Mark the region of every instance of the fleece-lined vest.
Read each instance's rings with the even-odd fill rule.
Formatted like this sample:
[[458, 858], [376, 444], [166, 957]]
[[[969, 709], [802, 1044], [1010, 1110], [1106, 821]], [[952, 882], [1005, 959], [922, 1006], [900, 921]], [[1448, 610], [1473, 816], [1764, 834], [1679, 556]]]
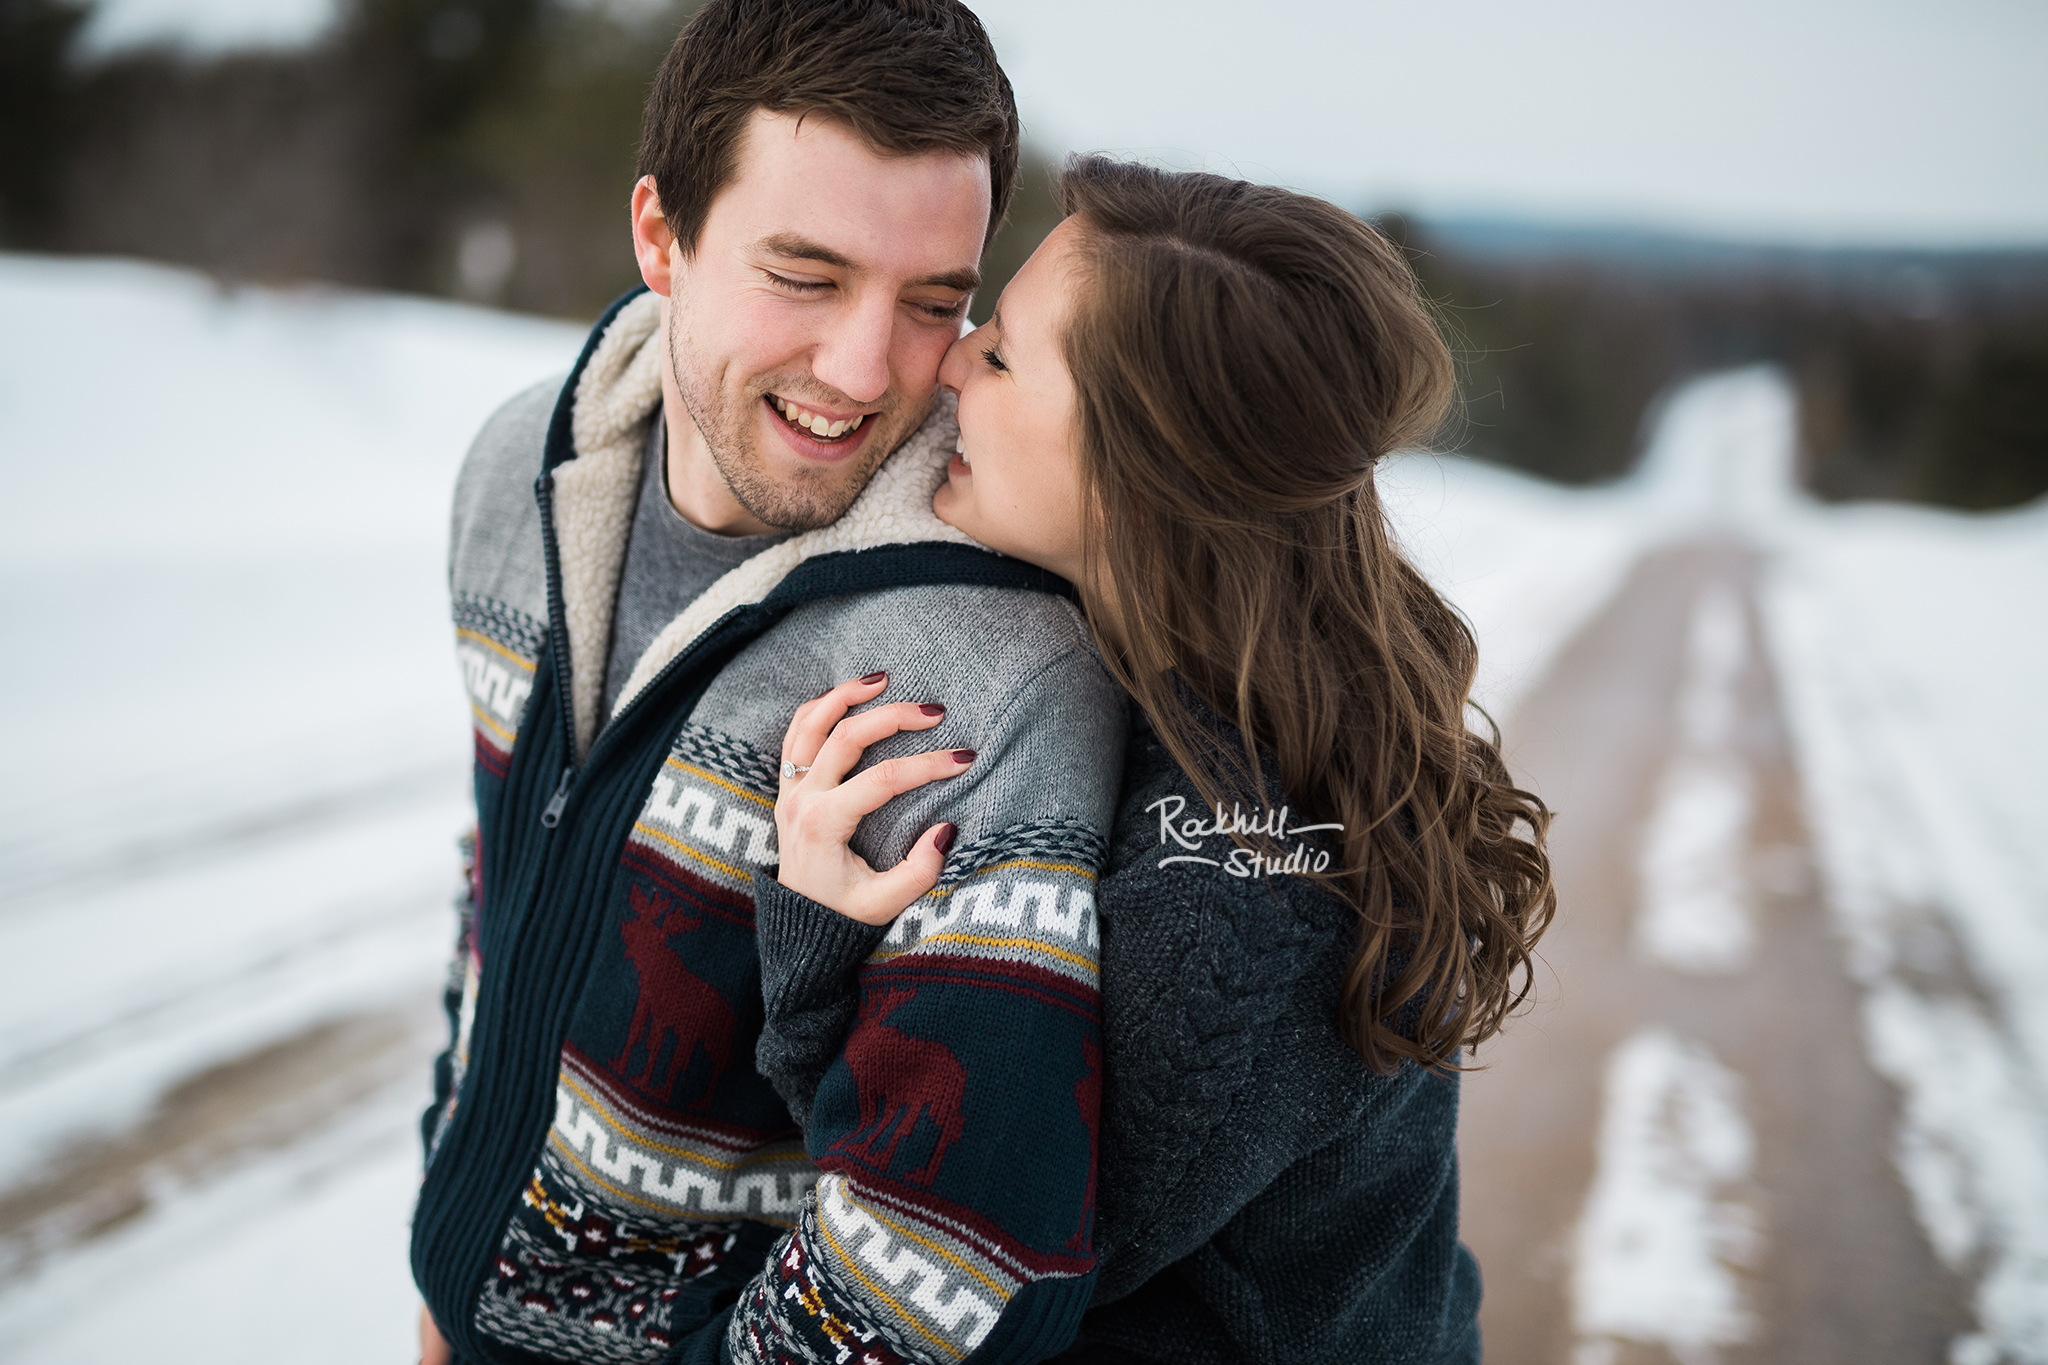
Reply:
[[[1030, 1360], [1059, 1349], [1089, 1298], [1096, 1098], [1100, 1091], [1094, 887], [1115, 792], [1123, 711], [1056, 579], [975, 545], [928, 512], [952, 431], [943, 411], [888, 461], [842, 520], [764, 551], [720, 580], [655, 639], [607, 720], [597, 703], [640, 442], [660, 390], [654, 300], [628, 295], [602, 319], [538, 437], [531, 404], [486, 428], [459, 496], [453, 579], [458, 648], [475, 718], [478, 843], [455, 1037], [426, 1126], [431, 1155], [414, 1228], [414, 1275], [459, 1358], [471, 1360]], [[977, 772], [864, 827], [856, 849], [884, 866], [936, 815], [963, 826], [942, 884], [905, 915], [862, 972], [860, 1012], [802, 1133], [752, 1061], [763, 1018], [751, 879], [773, 867], [777, 744], [790, 711], [826, 685], [887, 666], [893, 699], [947, 701], [949, 734], [908, 737], [871, 755], [961, 744], [982, 750]], [[506, 495], [523, 459], [533, 502]]]

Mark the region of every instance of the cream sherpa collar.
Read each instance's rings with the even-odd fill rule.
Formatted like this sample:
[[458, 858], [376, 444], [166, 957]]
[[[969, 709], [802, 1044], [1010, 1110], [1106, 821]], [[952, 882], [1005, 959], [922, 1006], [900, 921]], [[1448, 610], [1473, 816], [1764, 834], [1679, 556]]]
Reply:
[[[658, 296], [645, 293], [624, 306], [607, 329], [577, 382], [570, 418], [574, 455], [554, 469], [554, 524], [569, 643], [577, 762], [587, 753], [597, 731], [610, 629], [639, 479], [647, 422], [661, 401], [662, 344]], [[612, 713], [624, 708], [667, 664], [731, 609], [763, 600], [797, 565], [819, 554], [920, 541], [977, 545], [970, 537], [937, 519], [930, 508], [958, 434], [952, 400], [944, 394], [931, 415], [883, 464], [846, 513], [837, 522], [770, 547], [727, 572], [664, 628], [638, 658]]]

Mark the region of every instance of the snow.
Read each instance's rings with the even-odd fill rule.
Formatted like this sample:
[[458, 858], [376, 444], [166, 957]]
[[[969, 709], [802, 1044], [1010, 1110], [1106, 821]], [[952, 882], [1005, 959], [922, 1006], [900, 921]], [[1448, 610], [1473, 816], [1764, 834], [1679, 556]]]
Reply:
[[1905, 1097], [1898, 1161], [1933, 1245], [1947, 1263], [1975, 1279], [1982, 1343], [1960, 1345], [1957, 1357], [2048, 1362], [2048, 991], [2048, 841], [2039, 830], [2048, 809], [2039, 784], [2048, 756], [2042, 699], [2048, 696], [2048, 504], [1980, 518], [1885, 506], [1810, 513], [1782, 543], [1764, 604], [1832, 904], [1865, 994], [1865, 1025], [1873, 1060]]
[[14, 896], [153, 860], [284, 817], [319, 818], [318, 806], [458, 784], [466, 761], [461, 692], [449, 665], [441, 604], [445, 524], [455, 466], [483, 417], [511, 391], [569, 366], [581, 341], [577, 329], [442, 304], [321, 292], [224, 291], [193, 273], [136, 263], [0, 258], [0, 401], [10, 496], [0, 503], [0, 608], [9, 658], [0, 723], [14, 778], [0, 805], [0, 883]]
[[1472, 459], [1404, 451], [1384, 462], [1376, 478], [1383, 506], [1405, 552], [1466, 616], [1482, 643], [1475, 698], [1495, 718], [1506, 717], [1543, 676], [1557, 651], [1603, 608], [1644, 552], [1677, 538], [1726, 534], [1736, 526], [1773, 527], [1799, 506], [1788, 482], [1794, 452], [1791, 392], [1773, 370], [1753, 368], [1696, 380], [1664, 403], [1638, 473], [1614, 485], [1574, 491]]
[[[148, 1116], [181, 1080], [332, 1019], [427, 1017], [449, 946], [452, 839], [466, 821], [467, 728], [442, 604], [442, 538], [451, 480], [465, 443], [495, 403], [572, 362], [580, 328], [434, 303], [316, 291], [225, 290], [191, 273], [125, 262], [0, 258], [0, 445], [11, 493], [0, 505], [0, 733], [12, 780], [0, 802], [0, 958], [17, 966], [0, 1004], [0, 1189]], [[2048, 849], [2036, 776], [2048, 766], [2047, 506], [1987, 517], [1890, 507], [1820, 508], [1792, 490], [1792, 396], [1775, 372], [1753, 369], [1696, 381], [1668, 402], [1640, 474], [1609, 488], [1571, 491], [1448, 455], [1389, 459], [1377, 482], [1402, 542], [1463, 611], [1482, 641], [1479, 702], [1506, 719], [1648, 550], [1683, 539], [1748, 544], [1761, 555], [1754, 643], [1740, 601], [1708, 592], [1691, 623], [1675, 753], [1658, 786], [1644, 862], [1643, 951], [1692, 970], [1740, 970], [1748, 888], [1730, 860], [1749, 797], [1729, 763], [1734, 683], [1758, 645], [1784, 697], [1829, 897], [1860, 984], [1871, 1060], [1900, 1090], [1898, 1161], [1932, 1245], [1977, 1285], [1977, 1333], [1954, 1344], [1952, 1359], [2048, 1362], [2048, 990]], [[159, 1171], [146, 1212], [103, 1236], [0, 1249], [0, 1333], [15, 1360], [67, 1362], [131, 1356], [139, 1336], [164, 1361], [270, 1359], [298, 1327], [291, 1359], [408, 1359], [413, 1297], [403, 1251], [426, 1069], [407, 1059], [337, 1124], [224, 1169]], [[1740, 1082], [1693, 1041], [1650, 1032], [1612, 1056], [1595, 1191], [1580, 1229], [1574, 1303], [1586, 1365], [1626, 1337], [1665, 1342], [1683, 1358], [1741, 1338], [1746, 1311], [1729, 1279], [1753, 1248]]]
[[458, 786], [440, 797], [319, 829], [296, 829], [212, 858], [62, 899], [62, 913], [19, 913], [0, 923], [0, 949], [14, 962], [89, 964], [89, 972], [48, 970], [17, 975], [0, 1003], [0, 1133], [0, 1184], [16, 1181], [93, 1129], [123, 1128], [142, 1118], [160, 1091], [177, 1079], [240, 1054], [255, 1040], [288, 1036], [318, 1021], [360, 1008], [393, 1007], [431, 993], [445, 971], [451, 930], [447, 907], [455, 880], [453, 841], [468, 815]]
[[1764, 534], [1807, 506], [1794, 483], [1797, 426], [1795, 396], [1781, 374], [1771, 367], [1752, 367], [1696, 379], [1671, 394], [1663, 405], [1639, 470], [1626, 483], [1666, 520], [1666, 532], [1739, 528], [1753, 535]]
[[1574, 1327], [1580, 1339], [1574, 1365], [1596, 1365], [1613, 1359], [1615, 1339], [1660, 1343], [1685, 1365], [1711, 1361], [1711, 1348], [1741, 1344], [1753, 1334], [1752, 1317], [1743, 1304], [1738, 1269], [1751, 1263], [1762, 1245], [1759, 1219], [1743, 1188], [1752, 1174], [1755, 1142], [1741, 1108], [1740, 1081], [1704, 1048], [1660, 1028], [1648, 1028], [1626, 1039], [1611, 1055], [1606, 1072], [1596, 1178], [1577, 1235], [1572, 1299]]
[[381, 1094], [342, 1124], [274, 1158], [258, 1161], [202, 1187], [166, 1190], [172, 1215], [142, 1220], [77, 1252], [55, 1272], [34, 1277], [0, 1300], [0, 1338], [10, 1343], [9, 1359], [79, 1365], [120, 1365], [142, 1355], [157, 1361], [290, 1361], [294, 1365], [353, 1365], [368, 1361], [406, 1362], [417, 1358], [417, 1296], [408, 1271], [409, 1219], [420, 1170], [414, 1098], [409, 1087]]
[[1464, 458], [1406, 452], [1385, 461], [1376, 478], [1382, 504], [1405, 552], [1463, 613], [1482, 645], [1474, 698], [1490, 715], [1504, 719], [1543, 676], [1556, 651], [1603, 607], [1656, 534], [1657, 517], [1644, 515], [1644, 498], [1634, 486], [1575, 493], [1508, 470]]
[[[0, 256], [0, 445], [11, 489], [0, 509], [0, 732], [10, 779], [0, 807], [0, 959], [17, 966], [0, 998], [0, 1190], [136, 1124], [180, 1081], [328, 1020], [383, 1014], [415, 1022], [428, 1011], [448, 958], [456, 836], [467, 824], [467, 726], [442, 604], [446, 508], [460, 454], [488, 411], [517, 389], [567, 369], [583, 339], [581, 328], [421, 301], [310, 291], [224, 290], [193, 273], [134, 263]], [[140, 1333], [156, 1359], [259, 1360], [317, 1320], [291, 1359], [409, 1359], [412, 1292], [404, 1252], [430, 1041], [418, 1037], [397, 1076], [337, 1127], [222, 1176], [151, 1166], [151, 1208], [121, 1230], [71, 1251], [62, 1226], [0, 1248], [0, 1333], [11, 1359], [65, 1362], [132, 1357]], [[334, 1285], [357, 1312], [333, 1314]]]

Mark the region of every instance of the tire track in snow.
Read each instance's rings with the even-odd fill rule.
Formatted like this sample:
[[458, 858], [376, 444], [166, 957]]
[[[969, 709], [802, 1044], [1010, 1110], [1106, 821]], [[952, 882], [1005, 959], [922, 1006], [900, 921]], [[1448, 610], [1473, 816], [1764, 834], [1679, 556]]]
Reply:
[[[1655, 1024], [1636, 1030], [1607, 1062], [1595, 1177], [1577, 1228], [1572, 1286], [1576, 1365], [1610, 1365], [1625, 1341], [1660, 1343], [1683, 1362], [1703, 1361], [1756, 1335], [1739, 1273], [1756, 1265], [1765, 1242], [1752, 1190], [1756, 1140], [1742, 1106], [1742, 1083], [1704, 1047]], [[1745, 849], [1756, 812], [1754, 775], [1738, 748], [1742, 718], [1739, 690], [1748, 660], [1744, 604], [1731, 584], [1717, 576], [1702, 584], [1693, 598], [1672, 747], [1640, 843], [1634, 950], [1644, 960], [1695, 976], [1726, 975], [1750, 967], [1757, 944]]]
[[[75, 804], [91, 811], [64, 810], [38, 828], [0, 840], [0, 914], [11, 918], [35, 912], [49, 903], [210, 862], [242, 856], [263, 845], [306, 839], [369, 816], [444, 802], [450, 789], [459, 790], [466, 774], [442, 762], [384, 775], [344, 788], [323, 791], [245, 792], [238, 803], [213, 809], [185, 798], [169, 811], [153, 800], [121, 809], [103, 791]], [[116, 842], [108, 833], [139, 828], [143, 834]]]
[[301, 1144], [394, 1084], [416, 1083], [440, 1036], [438, 1009], [430, 998], [420, 998], [412, 1006], [363, 1012], [327, 1020], [190, 1075], [160, 1097], [143, 1121], [120, 1133], [83, 1138], [16, 1185], [0, 1189], [0, 1292], [44, 1262], [122, 1227], [190, 1188], [207, 1182], [255, 1157]]

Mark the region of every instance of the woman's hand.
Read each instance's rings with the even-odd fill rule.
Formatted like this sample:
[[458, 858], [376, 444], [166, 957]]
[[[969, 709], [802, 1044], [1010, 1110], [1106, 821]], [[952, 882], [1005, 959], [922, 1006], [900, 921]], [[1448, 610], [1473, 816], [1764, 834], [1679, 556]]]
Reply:
[[423, 1304], [420, 1311], [419, 1332], [421, 1350], [420, 1365], [450, 1365], [452, 1357], [451, 1349], [438, 1330], [429, 1310]]
[[848, 718], [850, 708], [878, 697], [889, 683], [885, 672], [842, 684], [798, 709], [782, 743], [783, 773], [775, 809], [780, 855], [779, 883], [863, 924], [885, 925], [936, 885], [957, 829], [950, 823], [936, 825], [921, 835], [901, 863], [878, 874], [847, 845], [860, 820], [896, 796], [965, 771], [977, 756], [973, 750], [941, 750], [886, 760], [847, 780], [868, 746], [902, 731], [927, 729], [939, 723], [946, 709], [940, 704], [893, 703]]

